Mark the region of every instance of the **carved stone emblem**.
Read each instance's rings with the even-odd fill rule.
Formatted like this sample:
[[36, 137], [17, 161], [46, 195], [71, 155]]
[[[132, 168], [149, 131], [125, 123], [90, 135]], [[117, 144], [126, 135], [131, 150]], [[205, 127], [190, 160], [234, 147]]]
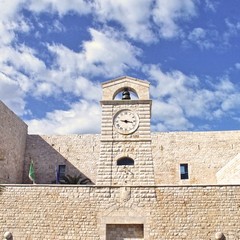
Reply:
[[120, 189], [120, 202], [127, 202], [131, 197], [131, 191], [130, 187], [123, 187], [121, 188]]

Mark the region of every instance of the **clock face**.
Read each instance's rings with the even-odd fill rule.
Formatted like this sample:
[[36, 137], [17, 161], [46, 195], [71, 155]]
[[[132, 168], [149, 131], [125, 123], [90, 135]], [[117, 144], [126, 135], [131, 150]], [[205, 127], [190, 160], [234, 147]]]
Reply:
[[124, 109], [116, 113], [113, 119], [113, 123], [118, 132], [122, 134], [129, 134], [134, 132], [137, 130], [139, 123], [139, 119], [137, 114], [132, 111], [127, 109]]

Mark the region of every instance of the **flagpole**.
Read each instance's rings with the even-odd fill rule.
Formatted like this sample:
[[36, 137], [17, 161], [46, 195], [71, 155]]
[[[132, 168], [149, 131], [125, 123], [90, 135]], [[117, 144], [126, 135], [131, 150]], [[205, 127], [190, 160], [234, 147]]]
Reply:
[[29, 171], [29, 179], [34, 183], [32, 184], [36, 184], [35, 179], [35, 171], [34, 170], [33, 159], [30, 164]]

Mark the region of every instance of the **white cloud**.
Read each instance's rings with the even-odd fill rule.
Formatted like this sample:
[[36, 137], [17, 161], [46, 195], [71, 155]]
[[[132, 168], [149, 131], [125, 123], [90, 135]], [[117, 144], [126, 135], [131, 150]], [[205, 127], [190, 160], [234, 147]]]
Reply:
[[234, 117], [234, 120], [238, 121], [239, 122], [240, 122], [240, 118], [238, 117]]
[[[28, 121], [33, 132], [51, 132], [57, 126], [55, 133], [67, 133], [75, 131], [83, 132], [91, 129], [88, 114], [100, 111], [96, 103], [101, 98], [101, 88], [99, 82], [92, 81], [98, 77], [110, 78], [125, 74], [130, 70], [139, 70], [142, 64], [139, 59], [144, 54], [141, 50], [142, 43], [136, 47], [133, 40], [148, 44], [155, 41], [157, 37], [168, 39], [181, 36], [203, 49], [213, 48], [213, 43], [220, 42], [217, 38], [217, 32], [199, 27], [194, 28], [188, 35], [184, 33], [185, 24], [197, 14], [196, 8], [200, 1], [190, 0], [133, 0], [129, 1], [117, 0], [94, 0], [90, 1], [68, 0], [16, 0], [12, 1], [2, 0], [0, 4], [0, 71], [0, 96], [14, 111], [21, 115], [25, 112], [25, 97], [29, 95], [36, 98], [47, 97], [62, 97], [62, 94], [69, 96], [78, 97], [80, 102], [70, 105], [69, 111], [57, 110], [47, 114], [43, 119]], [[178, 71], [164, 72], [158, 67], [153, 65], [146, 67], [145, 71], [153, 81], [154, 85], [151, 89], [151, 93], [154, 99], [153, 106], [153, 112], [154, 128], [159, 130], [188, 129], [194, 128], [190, 118], [199, 118], [212, 119], [221, 117], [239, 107], [239, 92], [234, 84], [227, 78], [217, 79], [218, 83], [202, 88], [201, 84], [202, 80], [195, 76], [190, 76]], [[77, 52], [61, 44], [47, 43], [43, 46], [46, 52], [40, 53], [24, 44], [19, 44], [18, 33], [26, 33], [30, 32], [36, 36], [42, 34], [36, 32], [29, 18], [23, 16], [23, 8], [33, 12], [31, 17], [39, 20], [37, 28], [46, 29], [47, 33], [67, 31], [62, 21], [66, 14], [90, 15], [94, 19], [90, 28], [90, 24], [82, 25], [90, 32], [90, 39], [83, 41], [81, 37], [79, 43], [81, 50]], [[227, 29], [223, 37], [227, 43], [232, 36], [237, 36], [240, 30], [240, 24], [229, 19], [225, 21]], [[57, 16], [51, 23], [51, 27], [47, 28], [48, 22], [41, 19], [43, 11]], [[213, 12], [216, 8], [216, 2], [205, 0], [205, 6]], [[46, 61], [40, 59], [45, 54], [53, 55]], [[82, 129], [78, 128], [77, 118], [81, 119]], [[235, 63], [236, 69], [240, 69], [240, 63]], [[91, 111], [85, 115], [88, 110], [82, 111], [87, 108]], [[100, 125], [96, 122], [92, 122], [96, 126]], [[95, 30], [93, 26], [99, 27]], [[32, 42], [32, 47], [36, 43]], [[52, 64], [49, 59], [53, 60]], [[66, 129], [63, 124], [67, 125]]]
[[9, 46], [2, 46], [0, 49], [1, 54], [0, 57], [0, 67], [1, 71], [0, 88], [0, 96], [1, 100], [5, 102], [13, 111], [19, 115], [23, 115], [28, 112], [25, 108], [26, 105], [25, 100], [25, 96], [29, 93], [34, 89], [34, 76], [40, 74], [43, 69], [44, 71], [44, 64], [35, 57], [30, 49], [24, 46], [19, 46], [15, 49]]
[[25, 109], [25, 101], [23, 100], [24, 96], [24, 92], [21, 89], [17, 81], [14, 80], [10, 78], [2, 72], [0, 72], [0, 99], [12, 110], [17, 114], [21, 115], [24, 113]]
[[[89, 79], [82, 77], [77, 68], [75, 69], [75, 65], [72, 65], [72, 60], [66, 58], [67, 62], [63, 62], [63, 65], [55, 68], [47, 68], [44, 62], [37, 57], [34, 50], [23, 45], [16, 48], [10, 47], [4, 47], [0, 48], [1, 52], [0, 59], [0, 68], [3, 72], [3, 76], [9, 78], [7, 86], [5, 81], [1, 80], [0, 86], [2, 90], [6, 90], [6, 86], [10, 92], [9, 86], [12, 86], [11, 94], [1, 94], [1, 99], [13, 109], [17, 114], [22, 115], [26, 112], [24, 109], [25, 103], [24, 99], [27, 94], [37, 98], [44, 96], [51, 97], [59, 97], [61, 93], [69, 93], [87, 100], [100, 100], [101, 92], [99, 84], [98, 82], [92, 83]], [[70, 49], [64, 48], [68, 50], [62, 52], [65, 54]], [[13, 103], [17, 103], [15, 107]], [[19, 110], [15, 109], [19, 108]]]
[[240, 29], [240, 22], [238, 22], [234, 23], [229, 20], [230, 19], [225, 19], [225, 23], [229, 30], [229, 33], [233, 35], [237, 34]]
[[91, 75], [93, 76], [102, 75], [110, 77], [123, 74], [128, 68], [136, 68], [140, 66], [140, 63], [137, 58], [141, 53], [139, 49], [133, 46], [125, 40], [123, 40], [112, 31], [101, 32], [94, 29], [89, 29], [93, 40], [83, 42], [82, 46], [83, 50], [78, 53], [71, 50], [62, 45], [55, 45], [49, 46], [49, 50], [55, 54], [56, 54], [56, 67], [62, 71], [72, 73], [77, 72], [84, 75]]
[[84, 99], [89, 100], [95, 100], [99, 101], [101, 97], [101, 88], [99, 83], [90, 81], [87, 79], [83, 77], [79, 77], [75, 80], [72, 92], [74, 92], [76, 96], [82, 96]]
[[104, 71], [104, 76], [113, 76], [120, 75], [126, 71], [129, 67], [133, 68], [141, 66], [137, 58], [141, 53], [140, 49], [136, 48], [127, 41], [121, 38], [121, 37], [111, 30], [109, 31], [101, 32], [94, 29], [89, 29], [92, 36], [92, 41], [85, 42], [83, 45], [84, 50], [85, 58], [88, 63], [96, 65], [101, 64]]
[[29, 75], [34, 74], [39, 74], [44, 71], [45, 71], [46, 67], [44, 62], [42, 61], [37, 57], [34, 55], [36, 54], [34, 50], [30, 48], [23, 45], [21, 45], [16, 47], [16, 49], [12, 47], [5, 47], [1, 49], [1, 51], [0, 62], [4, 63], [7, 62], [12, 65], [15, 69], [23, 71], [28, 73]]
[[215, 87], [216, 89], [216, 95], [222, 99], [221, 104], [221, 109], [224, 113], [225, 112], [235, 109], [238, 109], [240, 105], [239, 101], [240, 97], [240, 95], [239, 88], [235, 85], [229, 80], [228, 76], [225, 76], [221, 78], [219, 84]]
[[[63, 46], [52, 46], [48, 48], [58, 54], [57, 61], [53, 66], [46, 66], [45, 63], [36, 56], [37, 53], [32, 49], [23, 45], [19, 45], [16, 49], [12, 47], [4, 47], [0, 48], [1, 52], [0, 59], [0, 68], [6, 75], [15, 80], [22, 92], [29, 93], [33, 96], [39, 97], [44, 96], [56, 96], [62, 92], [70, 93], [71, 92], [77, 96], [80, 96], [86, 99], [100, 99], [100, 89], [98, 83], [94, 83], [81, 76], [88, 67], [85, 63], [84, 59], [78, 56], [78, 54]], [[83, 71], [77, 67], [77, 66], [81, 65]], [[87, 71], [91, 71], [89, 68]]]
[[63, 23], [58, 19], [54, 19], [53, 21], [45, 21], [47, 22], [41, 21], [41, 17], [37, 17], [35, 16], [37, 23], [38, 24], [36, 24], [39, 29], [41, 29], [41, 31], [36, 31], [34, 32], [34, 36], [38, 39], [40, 39], [45, 36], [49, 34], [55, 33], [66, 32], [67, 32], [67, 30]]
[[213, 0], [205, 0], [205, 4], [206, 8], [212, 11], [212, 12], [216, 12], [216, 9], [219, 3]]
[[224, 77], [212, 86], [202, 88], [200, 79], [195, 76], [188, 76], [179, 71], [174, 71], [165, 73], [157, 66], [153, 65], [145, 67], [145, 71], [149, 76], [152, 81], [151, 94], [153, 98], [153, 129], [156, 129], [164, 127], [168, 130], [183, 130], [190, 129], [194, 127], [193, 123], [191, 122], [191, 118], [195, 118], [212, 120], [221, 117], [226, 114], [228, 114], [230, 110], [239, 108], [239, 101], [240, 94], [237, 88], [228, 78]]
[[27, 8], [31, 11], [33, 11], [38, 13], [43, 12], [56, 12], [61, 16], [62, 16], [71, 11], [76, 12], [80, 14], [86, 14], [90, 12], [91, 8], [91, 1], [77, 0], [60, 0], [62, 1], [56, 0], [43, 0], [39, 1], [33, 0], [29, 0]]
[[153, 125], [154, 125], [153, 129], [159, 130], [159, 122], [161, 123], [160, 128], [164, 125], [167, 130], [185, 130], [193, 127], [193, 124], [187, 119], [188, 115], [197, 115], [200, 113], [196, 110], [196, 106], [188, 106], [188, 110], [186, 113], [186, 105], [190, 105], [191, 101], [189, 101], [193, 94], [193, 89], [197, 87], [198, 81], [196, 77], [189, 77], [185, 75], [179, 71], [175, 71], [168, 73], [163, 73], [158, 66], [153, 65], [146, 68], [145, 70], [150, 77], [153, 81], [153, 84], [151, 88], [151, 94], [153, 98]]
[[188, 37], [188, 41], [189, 40], [197, 45], [202, 49], [209, 49], [214, 47], [215, 46], [213, 42], [212, 41], [213, 39], [209, 36], [208, 38], [208, 33], [205, 29], [201, 28], [195, 28], [189, 33]]
[[152, 130], [154, 131], [173, 130], [185, 130], [193, 127], [193, 124], [190, 123], [184, 115], [183, 110], [180, 106], [174, 103], [166, 102], [165, 102], [161, 100], [154, 99], [152, 109], [152, 119], [154, 123], [153, 124]]
[[239, 102], [240, 97], [240, 93], [234, 93], [236, 94], [232, 94], [226, 97], [222, 103], [221, 107], [223, 111], [228, 111], [234, 109], [238, 109], [240, 105]]
[[240, 63], [236, 63], [235, 65], [236, 69], [240, 70]]
[[64, 134], [77, 132], [81, 133], [94, 132], [99, 131], [99, 126], [100, 116], [99, 118], [100, 107], [96, 102], [100, 100], [101, 90], [99, 83], [91, 81], [80, 74], [78, 68], [75, 68], [78, 61], [74, 62], [72, 56], [78, 55], [65, 47], [61, 53], [64, 60], [64, 53], [67, 62], [63, 61], [61, 66], [57, 62], [52, 66], [47, 67], [40, 59], [35, 56], [35, 51], [21, 44], [17, 49], [10, 47], [2, 48], [2, 53], [0, 56], [0, 67], [3, 72], [0, 76], [0, 92], [1, 100], [7, 104], [13, 111], [19, 115], [23, 115], [27, 113], [25, 108], [26, 104], [24, 99], [26, 95], [30, 95], [39, 98], [43, 96], [52, 97], [61, 97], [63, 93], [71, 94], [83, 99], [77, 104], [72, 104], [69, 110], [65, 111], [61, 110], [57, 110], [47, 114], [45, 118], [28, 121], [30, 133], [51, 133]]
[[47, 70], [44, 62], [35, 56], [35, 52], [34, 50], [23, 45], [20, 45], [15, 48], [11, 47], [7, 47], [7, 46], [0, 48], [1, 53], [0, 58], [0, 68], [9, 78], [13, 79], [17, 83], [20, 90], [26, 94], [29, 93], [33, 94], [36, 90], [36, 85], [39, 80], [39, 76], [42, 76]]
[[57, 88], [53, 83], [45, 82], [38, 82], [36, 85], [36, 86], [35, 90], [33, 94], [35, 97], [39, 97], [44, 96], [49, 97], [56, 94], [56, 91], [59, 95], [59, 90], [57, 90]]
[[184, 93], [187, 89], [191, 87], [193, 88], [198, 86], [198, 80], [196, 76], [187, 76], [185, 75], [181, 72], [176, 70], [171, 72], [167, 73], [162, 72], [158, 65], [150, 65], [145, 68], [145, 72], [146, 71], [150, 74], [150, 78], [154, 80], [156, 84], [156, 85], [152, 87], [151, 92], [154, 98], [155, 97], [168, 97], [169, 95], [176, 96], [180, 94], [180, 93]]
[[0, 4], [0, 46], [9, 44], [14, 40], [16, 40], [16, 36], [15, 32], [27, 32], [30, 30], [30, 26], [19, 12], [24, 1], [19, 0], [13, 1], [2, 0]]
[[223, 76], [220, 80], [218, 84], [216, 85], [214, 85], [216, 90], [220, 92], [226, 93], [226, 94], [234, 92], [236, 90], [237, 90], [235, 85], [230, 81], [228, 76]]
[[52, 12], [56, 12], [61, 16], [62, 16], [72, 11], [82, 14], [93, 14], [97, 19], [99, 21], [103, 23], [108, 24], [114, 21], [120, 24], [123, 28], [127, 36], [135, 40], [147, 43], [155, 41], [156, 37], [153, 29], [154, 27], [151, 22], [153, 17], [154, 22], [160, 29], [160, 36], [164, 38], [170, 38], [178, 36], [181, 32], [178, 22], [180, 20], [187, 20], [196, 15], [196, 1], [192, 0], [173, 0], [169, 1], [165, 0], [133, 0], [129, 1], [115, 0], [107, 0], [103, 1], [99, 0], [90, 1], [68, 0], [56, 1], [58, 0], [45, 0], [39, 1], [31, 0], [28, 8], [30, 11], [41, 12], [47, 11]]
[[77, 103], [73, 103], [68, 110], [56, 110], [52, 112], [47, 113], [46, 117], [41, 119], [34, 119], [25, 122], [28, 124], [28, 129], [30, 134], [60, 134], [83, 133], [93, 133], [100, 132], [101, 112], [100, 105], [93, 102], [88, 102], [83, 100]]
[[145, 42], [152, 42], [155, 38], [150, 26], [151, 10], [152, 5], [154, 1], [148, 0], [133, 0], [129, 1], [115, 0], [107, 0], [103, 1], [99, 0], [95, 0], [95, 13], [97, 17], [100, 21], [105, 22], [115, 21], [121, 24], [125, 30], [127, 35], [132, 39], [139, 40]]
[[[19, 115], [23, 115], [26, 111], [25, 108], [26, 104], [24, 99], [26, 95], [26, 93], [29, 89], [31, 84], [24, 72], [29, 70], [28, 66], [31, 65], [31, 66], [35, 64], [29, 57], [31, 54], [27, 51], [23, 50], [23, 46], [17, 46], [18, 37], [17, 33], [22, 32], [26, 33], [30, 31], [31, 25], [25, 20], [20, 11], [24, 5], [25, 1], [23, 0], [7, 1], [9, 0], [2, 0], [0, 3], [0, 66], [1, 73], [0, 76], [0, 94], [1, 100], [5, 102], [13, 111]], [[15, 44], [16, 49], [10, 45]]]
[[182, 31], [178, 23], [179, 20], [184, 21], [188, 20], [194, 16], [196, 15], [196, 10], [195, 1], [193, 0], [170, 0], [172, 1], [164, 0], [156, 0], [156, 6], [154, 10], [153, 11], [153, 17], [154, 21], [159, 27], [160, 36], [164, 38], [172, 38], [181, 35], [181, 31]]
[[231, 20], [227, 19], [225, 19], [225, 24], [227, 28], [227, 29], [223, 35], [223, 40], [225, 44], [229, 44], [229, 42], [232, 37], [236, 37], [239, 34], [240, 30], [240, 22], [232, 22]]

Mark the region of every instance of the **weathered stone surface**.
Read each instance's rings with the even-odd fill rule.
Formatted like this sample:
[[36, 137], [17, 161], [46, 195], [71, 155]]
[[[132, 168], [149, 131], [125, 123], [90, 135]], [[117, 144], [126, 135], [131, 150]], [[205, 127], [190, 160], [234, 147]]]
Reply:
[[[207, 132], [172, 132], [152, 133], [152, 149], [154, 166], [155, 180], [156, 184], [217, 184], [216, 173], [237, 155], [240, 151], [240, 131], [211, 131]], [[187, 163], [189, 166], [189, 180], [180, 180], [180, 171], [179, 167], [180, 163]], [[225, 171], [224, 177], [227, 178], [226, 173], [231, 178], [233, 175]], [[237, 165], [234, 165], [236, 170]], [[237, 183], [240, 184], [240, 179]]]
[[144, 239], [150, 239], [154, 240], [165, 239], [171, 240], [182, 239], [187, 239], [192, 240], [193, 236], [198, 239], [215, 239], [216, 232], [221, 231], [228, 240], [238, 239], [239, 235], [240, 203], [240, 186], [165, 186], [150, 188], [152, 187], [129, 187], [125, 190], [130, 194], [125, 201], [121, 200], [123, 192], [123, 187], [71, 186], [30, 186], [32, 185], [10, 186], [6, 185], [0, 196], [0, 231], [2, 235], [9, 230], [13, 235], [13, 239], [87, 239], [106, 239], [107, 224], [144, 224]]
[[[223, 131], [221, 132], [173, 132], [151, 133], [152, 142], [151, 142], [155, 179], [156, 184], [218, 184], [216, 174], [221, 169], [236, 156], [240, 151], [240, 131]], [[101, 135], [85, 135], [45, 136], [29, 135], [27, 139], [27, 144], [25, 160], [26, 160], [24, 176], [25, 182], [29, 181], [27, 176], [29, 167], [30, 158], [36, 161], [36, 175], [38, 183], [50, 183], [55, 177], [55, 169], [57, 164], [65, 163], [68, 167], [70, 173], [81, 171], [95, 182], [96, 180], [98, 161], [100, 154], [100, 147]], [[126, 142], [114, 143], [114, 161], [124, 153], [124, 148], [129, 149], [128, 153], [133, 159], [137, 158], [136, 163], [141, 160], [141, 156], [135, 151], [141, 146], [141, 154], [146, 154], [145, 149], [151, 147], [139, 142], [134, 149], [134, 144], [127, 140]], [[180, 163], [189, 163], [189, 179], [181, 181], [179, 167]], [[100, 157], [106, 158], [112, 145], [109, 141], [105, 143], [106, 154]], [[233, 167], [230, 171], [224, 171], [224, 179], [233, 177]], [[106, 177], [107, 165], [103, 165], [101, 171]], [[237, 170], [239, 165], [232, 166]], [[121, 171], [116, 168], [114, 172]], [[146, 170], [148, 165], [145, 163]], [[14, 164], [13, 168], [17, 168]], [[235, 185], [237, 183], [235, 178]]]
[[239, 153], [231, 159], [218, 171], [216, 175], [218, 185], [219, 184], [239, 184], [240, 180], [240, 153]]
[[24, 183], [30, 183], [28, 175], [30, 160], [34, 160], [34, 166], [36, 174], [36, 183], [51, 183], [55, 180], [56, 176], [56, 167], [61, 164], [66, 165], [66, 174], [69, 174], [73, 176], [82, 173], [89, 178], [94, 182], [96, 181], [97, 162], [99, 157], [100, 139], [99, 135], [87, 135], [68, 135], [62, 136], [56, 135], [52, 136], [42, 135], [28, 135], [27, 139], [27, 143], [25, 155], [25, 160]]
[[23, 172], [24, 166], [24, 160], [25, 148], [27, 133], [27, 125], [20, 119], [5, 105], [0, 100], [0, 183], [22, 183]]

